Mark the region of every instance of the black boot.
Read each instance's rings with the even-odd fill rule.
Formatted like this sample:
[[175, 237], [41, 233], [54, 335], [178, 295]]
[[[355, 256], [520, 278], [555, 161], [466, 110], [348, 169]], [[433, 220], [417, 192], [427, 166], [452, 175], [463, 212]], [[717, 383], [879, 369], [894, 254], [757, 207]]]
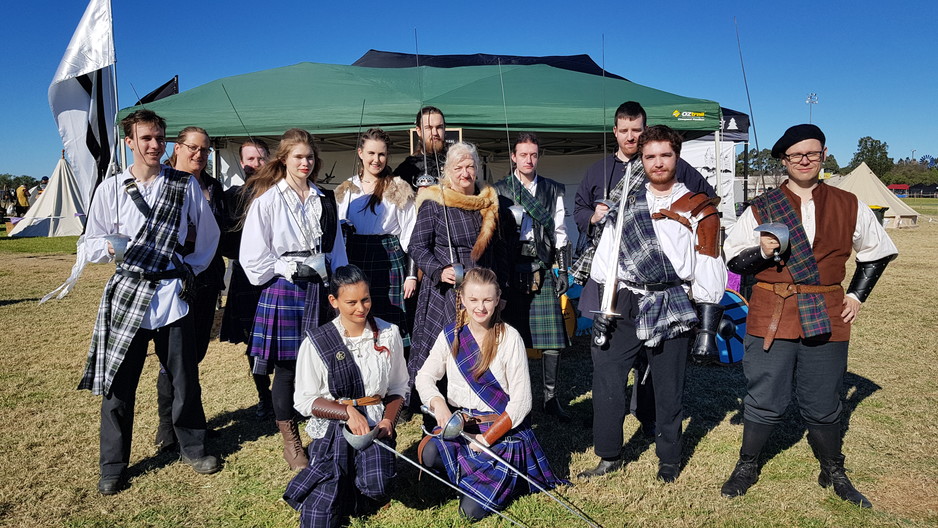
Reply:
[[744, 424], [743, 439], [740, 451], [740, 457], [732, 473], [721, 489], [721, 494], [725, 497], [730, 498], [744, 495], [758, 480], [759, 475], [758, 460], [761, 451], [774, 429], [773, 425], [758, 423], [746, 420]]
[[623, 464], [623, 460], [620, 458], [608, 459], [602, 458], [595, 468], [578, 473], [577, 477], [583, 479], [588, 479], [594, 477], [601, 476], [613, 471], [615, 471], [621, 468]]
[[841, 452], [841, 427], [838, 423], [821, 426], [809, 426], [808, 433], [808, 441], [820, 463], [821, 470], [818, 477], [818, 484], [824, 488], [833, 487], [835, 494], [843, 500], [864, 508], [872, 508], [871, 502], [855, 488], [845, 473], [844, 462], [845, 458]]
[[556, 384], [558, 376], [559, 359], [560, 355], [559, 351], [551, 350], [543, 351], [542, 358], [544, 405], [545, 413], [557, 417], [560, 421], [565, 423], [571, 421], [571, 417], [562, 407], [556, 395]]
[[172, 381], [168, 374], [161, 371], [158, 375], [157, 386], [157, 397], [159, 424], [155, 439], [154, 444], [159, 452], [168, 451], [178, 446], [173, 424], [172, 411], [174, 397]]

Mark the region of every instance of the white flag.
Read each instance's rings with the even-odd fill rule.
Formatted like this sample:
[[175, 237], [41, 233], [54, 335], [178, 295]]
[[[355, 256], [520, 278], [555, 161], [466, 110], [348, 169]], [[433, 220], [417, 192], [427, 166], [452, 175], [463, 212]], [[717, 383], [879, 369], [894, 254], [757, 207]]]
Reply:
[[115, 136], [114, 122], [117, 102], [111, 66], [115, 61], [110, 0], [91, 0], [67, 48], [49, 88], [49, 103], [78, 183], [83, 210], [89, 210], [92, 193], [99, 179], [105, 176], [110, 163]]

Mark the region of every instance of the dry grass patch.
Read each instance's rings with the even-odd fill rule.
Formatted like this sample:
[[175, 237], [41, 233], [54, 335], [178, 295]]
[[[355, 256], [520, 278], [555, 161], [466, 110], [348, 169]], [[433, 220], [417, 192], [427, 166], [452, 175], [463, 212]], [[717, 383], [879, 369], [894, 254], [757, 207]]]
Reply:
[[[5, 327], [0, 339], [0, 526], [23, 527], [199, 526], [220, 527], [288, 527], [297, 525], [297, 515], [279, 498], [291, 474], [281, 456], [281, 443], [273, 423], [259, 423], [254, 416], [255, 394], [241, 346], [213, 341], [202, 367], [205, 412], [218, 435], [209, 439], [209, 451], [224, 458], [224, 471], [212, 476], [197, 475], [168, 455], [156, 455], [151, 443], [156, 429], [155, 394], [156, 360], [150, 357], [141, 379], [130, 473], [132, 487], [115, 497], [103, 498], [96, 493], [100, 398], [74, 390], [83, 368], [99, 296], [112, 267], [90, 265], [75, 291], [65, 299], [38, 306], [35, 301], [66, 278], [74, 258], [50, 246], [19, 253], [18, 240], [0, 242], [0, 313]], [[926, 221], [917, 229], [890, 231], [901, 252], [862, 311], [860, 322], [854, 329], [845, 400], [850, 421], [844, 444], [851, 478], [874, 503], [873, 511], [862, 511], [839, 500], [816, 484], [817, 465], [804, 438], [804, 425], [794, 412], [770, 444], [760, 482], [743, 498], [721, 499], [718, 489], [735, 464], [741, 435], [741, 400], [745, 384], [740, 367], [690, 367], [686, 391], [685, 466], [677, 482], [667, 486], [654, 480], [657, 463], [653, 449], [632, 436], [638, 424], [632, 417], [625, 422], [627, 466], [620, 472], [559, 490], [604, 526], [715, 527], [805, 526], [933, 526], [938, 524], [938, 456], [933, 443], [938, 434], [938, 396], [932, 374], [938, 355], [934, 334], [938, 294], [932, 286], [933, 255], [938, 251], [938, 226]], [[579, 339], [562, 361], [562, 392], [569, 400], [574, 423], [561, 426], [535, 410], [533, 424], [556, 472], [568, 477], [596, 464], [591, 447], [590, 359], [586, 342]], [[353, 527], [437, 527], [465, 525], [456, 513], [455, 495], [424, 479], [418, 484], [416, 469], [402, 465], [390, 508], [372, 517], [353, 520]], [[582, 524], [546, 497], [535, 495], [515, 500], [506, 513], [531, 526], [573, 526]], [[399, 450], [412, 457], [420, 435], [418, 418], [400, 427]], [[540, 364], [531, 360], [536, 399], [539, 403]], [[489, 518], [476, 526], [504, 526], [503, 522]]]

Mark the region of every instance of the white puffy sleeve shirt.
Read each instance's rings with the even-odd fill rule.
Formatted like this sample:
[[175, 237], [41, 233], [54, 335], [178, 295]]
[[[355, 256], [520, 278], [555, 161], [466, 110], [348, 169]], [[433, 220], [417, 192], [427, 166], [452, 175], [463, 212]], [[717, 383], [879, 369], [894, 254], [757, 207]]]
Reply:
[[[727, 273], [723, 259], [700, 254], [694, 248], [697, 235], [679, 222], [666, 218], [652, 220], [654, 231], [662, 250], [669, 260], [678, 277], [689, 284], [684, 287], [696, 302], [719, 303], [726, 289]], [[619, 248], [613, 248], [614, 238], [614, 223], [606, 223], [591, 267], [591, 278], [601, 284], [605, 283], [610, 266], [618, 266], [618, 279], [633, 282], [641, 282], [630, 271], [631, 263], [620, 265], [620, 255]], [[676, 182], [668, 196], [656, 196], [646, 187], [646, 198], [650, 214], [670, 207], [678, 199], [690, 192], [682, 183]], [[642, 290], [628, 288], [634, 293], [641, 294]], [[681, 213], [688, 218], [690, 213]]]
[[[403, 343], [397, 326], [380, 319], [375, 319], [379, 330], [378, 345], [387, 347], [391, 354], [375, 351], [372, 331], [368, 327], [360, 337], [344, 337], [349, 351], [346, 360], [353, 359], [361, 371], [365, 394], [369, 396], [406, 395], [409, 378], [403, 354]], [[294, 408], [304, 416], [310, 416], [313, 402], [318, 398], [334, 399], [329, 389], [328, 379], [329, 373], [315, 344], [307, 337], [301, 344], [297, 358], [294, 395]], [[320, 438], [325, 434], [329, 420], [313, 417], [307, 422], [306, 431], [313, 438]], [[374, 426], [383, 418], [384, 404], [378, 404], [364, 407], [369, 425]], [[336, 326], [342, 336], [346, 331], [337, 317], [329, 323]]]
[[[554, 209], [553, 219], [555, 227], [555, 248], [560, 249], [566, 247], [568, 240], [565, 223], [565, 208], [562, 195], [557, 197]], [[520, 240], [534, 242], [533, 219], [525, 212], [522, 218], [522, 224], [520, 227]], [[530, 186], [524, 186], [533, 196], [536, 192], [538, 183], [541, 177], [536, 174], [534, 180]], [[511, 176], [515, 178], [523, 185], [517, 175], [517, 170]]]
[[[320, 247], [319, 239], [307, 240], [298, 223], [304, 216], [309, 222], [318, 225], [321, 219], [314, 214], [313, 201], [321, 199], [324, 195], [317, 186], [310, 184], [310, 191], [305, 202], [294, 201], [296, 207], [291, 207], [289, 202], [281, 193], [295, 193], [283, 179], [251, 202], [244, 224], [239, 255], [239, 261], [251, 283], [255, 285], [263, 285], [277, 276], [286, 276], [290, 261], [301, 262], [305, 257], [282, 256], [287, 252], [315, 251]], [[336, 221], [335, 238], [330, 256], [332, 271], [348, 263], [342, 233]]]
[[[875, 261], [898, 253], [897, 248], [869, 207], [858, 199], [857, 220], [852, 239], [853, 249], [856, 253], [856, 260], [863, 262]], [[724, 256], [727, 262], [746, 249], [760, 245], [760, 233], [755, 230], [758, 224], [750, 206], [727, 231], [727, 236], [723, 246]], [[802, 226], [805, 231], [806, 237], [812, 247], [817, 228], [814, 198], [801, 201], [801, 211]], [[858, 300], [855, 295], [849, 294], [853, 299]], [[763, 254], [763, 258], [770, 258]]]
[[[451, 406], [482, 411], [495, 412], [472, 390], [460, 371], [452, 355], [452, 349], [446, 338], [445, 333], [441, 332], [434, 344], [426, 361], [416, 375], [415, 387], [418, 391], [422, 402], [427, 406], [433, 397], [444, 397], [439, 391], [436, 384], [445, 374], [447, 378], [447, 394], [445, 398]], [[489, 369], [505, 392], [510, 396], [506, 411], [514, 425], [520, 424], [531, 411], [532, 398], [527, 356], [523, 340], [519, 333], [507, 324], [506, 329]]]
[[[119, 234], [134, 238], [145, 224], [146, 219], [123, 188], [122, 182], [133, 177], [130, 166], [118, 178], [107, 178], [100, 185], [95, 193], [88, 215], [84, 241], [88, 261], [95, 263], [113, 262], [114, 256], [109, 254], [106, 235]], [[183, 203], [183, 219], [179, 224], [177, 237], [179, 241], [186, 241], [190, 222], [196, 229], [194, 252], [181, 258], [198, 274], [207, 268], [214, 256], [219, 239], [219, 228], [195, 178], [189, 178]], [[142, 320], [141, 327], [145, 329], [161, 328], [185, 316], [188, 312], [188, 305], [178, 297], [182, 289], [182, 279], [165, 279], [160, 281], [149, 307]], [[152, 208], [161, 194], [165, 180], [162, 174], [146, 184], [137, 181], [137, 186], [146, 203]], [[176, 269], [171, 261], [167, 269]]]
[[340, 219], [348, 220], [355, 228], [356, 234], [365, 235], [396, 235], [399, 239], [402, 247], [406, 252], [416, 221], [416, 209], [414, 200], [408, 201], [403, 208], [390, 203], [386, 198], [376, 205], [374, 213], [367, 205], [372, 195], [361, 193], [362, 183], [359, 176], [354, 176], [350, 180], [356, 187], [349, 190], [338, 205], [338, 214]]

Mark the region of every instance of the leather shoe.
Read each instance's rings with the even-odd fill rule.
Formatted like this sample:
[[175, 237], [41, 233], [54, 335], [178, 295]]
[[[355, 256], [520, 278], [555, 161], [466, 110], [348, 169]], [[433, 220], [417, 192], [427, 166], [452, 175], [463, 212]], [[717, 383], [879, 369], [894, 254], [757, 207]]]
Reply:
[[750, 455], [741, 455], [736, 466], [728, 479], [723, 485], [721, 489], [722, 497], [731, 498], [743, 495], [747, 492], [749, 488], [757, 482], [759, 477], [759, 473], [758, 464], [755, 457]]
[[114, 495], [126, 488], [126, 482], [122, 474], [120, 475], [115, 475], [101, 476], [97, 485], [99, 493], [106, 496]]
[[571, 416], [565, 411], [556, 397], [548, 399], [544, 404], [544, 410], [546, 414], [557, 417], [560, 422], [565, 423], [569, 423], [571, 420]]
[[608, 460], [602, 458], [595, 468], [581, 472], [577, 476], [578, 478], [587, 479], [594, 477], [601, 476], [613, 471], [615, 471], [621, 468], [623, 464], [622, 459]]
[[195, 472], [201, 474], [212, 474], [221, 470], [221, 466], [216, 457], [209, 455], [194, 459], [191, 459], [181, 454], [180, 459], [182, 462], [192, 467]]
[[680, 468], [679, 464], [659, 463], [659, 469], [657, 475], [657, 479], [666, 483], [673, 483], [677, 478], [680, 472]]

